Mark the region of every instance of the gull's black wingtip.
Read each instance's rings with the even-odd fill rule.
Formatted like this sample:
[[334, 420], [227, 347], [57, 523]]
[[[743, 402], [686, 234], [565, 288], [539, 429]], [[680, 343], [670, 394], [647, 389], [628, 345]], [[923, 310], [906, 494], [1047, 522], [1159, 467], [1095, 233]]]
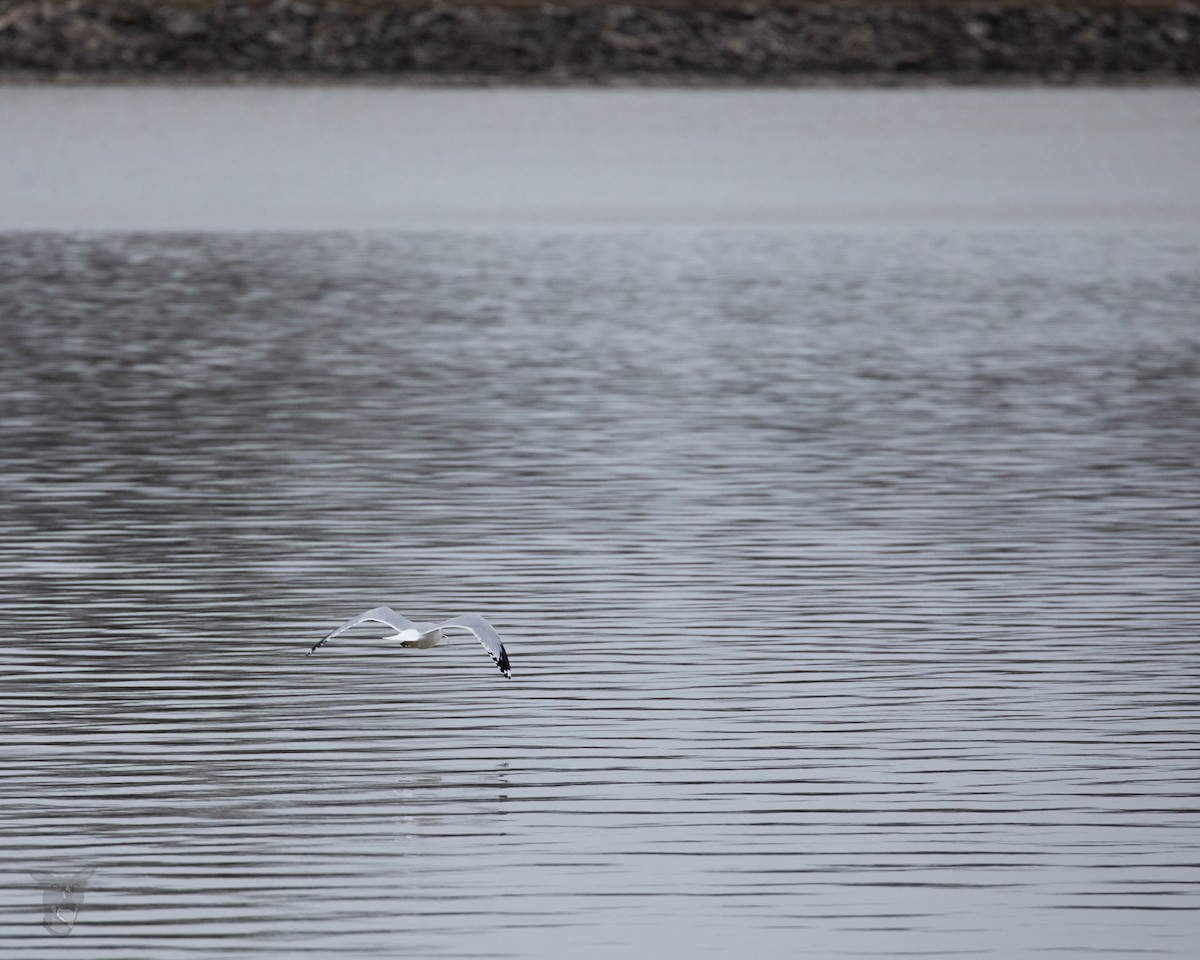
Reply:
[[310, 648], [305, 654], [306, 657], [310, 656], [313, 654], [330, 638], [327, 636], [318, 641], [310, 647]]
[[501, 651], [499, 657], [495, 658], [498, 667], [505, 677], [511, 679], [511, 670], [509, 660], [506, 652], [501, 646]]

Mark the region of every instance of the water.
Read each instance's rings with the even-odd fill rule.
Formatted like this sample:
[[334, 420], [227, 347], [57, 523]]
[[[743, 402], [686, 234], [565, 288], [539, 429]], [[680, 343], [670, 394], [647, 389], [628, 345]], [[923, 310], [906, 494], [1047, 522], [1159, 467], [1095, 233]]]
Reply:
[[21, 134], [0, 138], [0, 230], [131, 230], [402, 229], [608, 225], [806, 225], [828, 228], [856, 224], [1094, 225], [1168, 224], [1191, 228], [1200, 222], [1200, 97], [1190, 88], [741, 90], [419, 89], [388, 87], [0, 87], [0, 128]]
[[[1192, 956], [1200, 931], [1197, 807], [1200, 293], [1197, 99], [1188, 91], [473, 91], [10, 87], [0, 91], [0, 179], [0, 228], [66, 231], [0, 234], [0, 757], [0, 957], [138, 958], [767, 956]], [[498, 625], [514, 660], [509, 682], [474, 643], [401, 653], [362, 630], [305, 659], [302, 651], [342, 619], [380, 602], [421, 620], [478, 610]], [[347, 227], [346, 233], [183, 232]]]
[[[0, 237], [0, 302], [4, 303], [0, 616], [0, 957], [26, 958], [707, 956], [1191, 956], [1200, 933], [1200, 830], [1197, 825], [1200, 280], [1197, 237], [1174, 231], [491, 231], [418, 234], [10, 234]], [[513, 659], [509, 682], [474, 643], [401, 654], [364, 629], [305, 659], [305, 648], [344, 618], [381, 602], [421, 619], [477, 610], [497, 624]]]

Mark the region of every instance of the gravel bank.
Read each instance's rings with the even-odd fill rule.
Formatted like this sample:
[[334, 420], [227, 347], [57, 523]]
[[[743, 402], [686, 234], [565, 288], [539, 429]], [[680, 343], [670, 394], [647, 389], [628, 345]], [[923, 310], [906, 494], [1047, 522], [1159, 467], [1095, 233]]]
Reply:
[[289, 0], [195, 4], [149, 0], [0, 0], [0, 72], [10, 77], [281, 78], [373, 77], [420, 80], [567, 83], [684, 81], [722, 83], [799, 83], [833, 79], [876, 82], [1094, 81], [1193, 80], [1200, 76], [1200, 4], [1187, 2], [1162, 7], [1051, 5], [957, 2], [831, 4], [823, 3], [690, 7], [587, 4], [524, 6], [374, 4], [367, 6]]

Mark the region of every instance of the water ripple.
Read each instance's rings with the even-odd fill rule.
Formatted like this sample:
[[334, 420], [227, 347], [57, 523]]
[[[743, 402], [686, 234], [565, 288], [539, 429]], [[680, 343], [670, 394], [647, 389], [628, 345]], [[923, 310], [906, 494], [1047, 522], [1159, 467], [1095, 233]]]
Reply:
[[[77, 914], [68, 931], [78, 957], [608, 957], [621, 950], [672, 956], [1037, 955], [1190, 957], [1200, 934], [1196, 658], [1200, 437], [1200, 243], [1189, 235], [684, 233], [561, 234], [532, 232], [416, 235], [0, 236], [0, 291], [8, 311], [0, 409], [4, 465], [0, 503], [0, 715], [6, 774], [0, 782], [0, 957], [60, 956], [40, 901]], [[470, 642], [413, 653], [354, 634], [305, 659], [307, 645], [349, 615], [380, 601], [422, 618], [477, 609], [499, 626], [513, 658], [511, 683]]]

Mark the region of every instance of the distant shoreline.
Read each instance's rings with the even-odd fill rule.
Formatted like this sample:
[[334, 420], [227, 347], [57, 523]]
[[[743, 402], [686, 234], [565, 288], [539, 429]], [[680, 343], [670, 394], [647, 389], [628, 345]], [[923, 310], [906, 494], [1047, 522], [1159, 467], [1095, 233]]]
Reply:
[[139, 0], [0, 0], [0, 82], [172, 81], [221, 83], [343, 81], [424, 85], [532, 84], [537, 85], [743, 85], [864, 86], [1001, 83], [1106, 84], [1195, 83], [1200, 77], [1200, 3], [1106, 2], [1022, 3], [942, 0], [746, 3], [716, 0], [681, 6], [659, 0], [634, 5], [587, 2], [535, 4], [514, 0], [488, 4], [370, 0], [360, 2]]

